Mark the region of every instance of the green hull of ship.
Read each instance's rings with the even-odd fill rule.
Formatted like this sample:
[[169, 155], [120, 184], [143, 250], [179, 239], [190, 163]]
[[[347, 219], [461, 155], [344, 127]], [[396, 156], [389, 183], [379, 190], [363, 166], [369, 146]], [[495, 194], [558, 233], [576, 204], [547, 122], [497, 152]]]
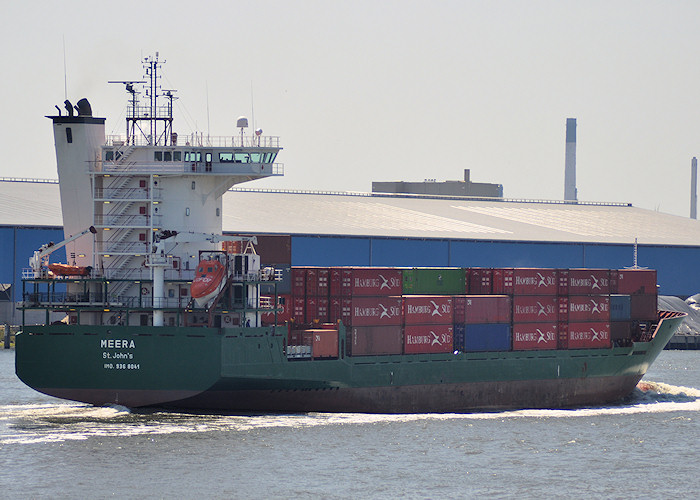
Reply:
[[[26, 327], [16, 340], [16, 373], [23, 382], [39, 391], [56, 397], [99, 405], [117, 404], [129, 407], [146, 406], [250, 412], [303, 412], [312, 411], [393, 413], [486, 411], [522, 408], [560, 408], [609, 403], [629, 395], [676, 330], [683, 317], [662, 319], [652, 341], [608, 349], [595, 349], [380, 356], [348, 356], [342, 351], [337, 359], [288, 359], [286, 355], [286, 329], [262, 328], [208, 328], [77, 326], [58, 325]], [[345, 332], [341, 329], [341, 347]]]

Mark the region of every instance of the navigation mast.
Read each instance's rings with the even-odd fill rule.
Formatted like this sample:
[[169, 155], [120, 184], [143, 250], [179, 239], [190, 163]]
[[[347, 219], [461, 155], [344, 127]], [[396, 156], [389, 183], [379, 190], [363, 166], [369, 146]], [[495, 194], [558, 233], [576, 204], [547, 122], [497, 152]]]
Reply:
[[[160, 62], [158, 51], [154, 57], [148, 56], [142, 61], [145, 72], [145, 80], [130, 80], [112, 81], [108, 83], [120, 83], [125, 85], [127, 91], [130, 95], [129, 105], [126, 118], [126, 128], [127, 144], [145, 143], [145, 145], [175, 145], [177, 140], [172, 130], [173, 114], [173, 102], [176, 90], [170, 89], [162, 89], [158, 82], [161, 77], [158, 73], [161, 66], [165, 61]], [[148, 105], [139, 105], [138, 92], [134, 85], [145, 85], [145, 94], [148, 99]], [[158, 106], [158, 97], [163, 97], [167, 100], [167, 104]], [[137, 140], [137, 135], [143, 137], [144, 141]]]

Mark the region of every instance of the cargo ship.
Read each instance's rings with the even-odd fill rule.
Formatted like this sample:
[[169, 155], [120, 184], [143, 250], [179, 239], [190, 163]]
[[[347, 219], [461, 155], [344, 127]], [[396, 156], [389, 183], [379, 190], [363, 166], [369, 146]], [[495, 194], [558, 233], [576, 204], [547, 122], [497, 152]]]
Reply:
[[[628, 396], [679, 326], [683, 314], [657, 310], [657, 272], [645, 269], [598, 269], [331, 267], [295, 267], [285, 270], [261, 264], [256, 235], [222, 235], [222, 195], [235, 184], [285, 173], [275, 161], [281, 149], [278, 138], [263, 135], [260, 128], [247, 135], [248, 119], [237, 118], [238, 132], [220, 139], [196, 134], [181, 138], [172, 130], [174, 91], [160, 89], [158, 55], [144, 59], [146, 81], [123, 81], [129, 98], [125, 136], [105, 136], [105, 119], [95, 117], [86, 98], [52, 116], [64, 227], [65, 240], [36, 249], [23, 278], [22, 331], [16, 337], [16, 374], [26, 385], [51, 396], [93, 404], [243, 412], [351, 412], [394, 413], [487, 411], [522, 408], [560, 408], [609, 403]], [[60, 266], [49, 263], [52, 253], [65, 247], [68, 262]], [[32, 325], [25, 315], [39, 310], [45, 321]], [[148, 85], [147, 100], [142, 104], [138, 85]]]

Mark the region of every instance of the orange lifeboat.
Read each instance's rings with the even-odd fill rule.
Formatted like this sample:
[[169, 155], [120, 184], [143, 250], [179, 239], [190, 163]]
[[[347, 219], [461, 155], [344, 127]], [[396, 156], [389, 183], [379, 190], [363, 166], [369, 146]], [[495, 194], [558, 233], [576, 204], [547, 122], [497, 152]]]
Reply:
[[88, 276], [92, 270], [91, 266], [82, 267], [80, 266], [72, 266], [67, 264], [56, 263], [47, 265], [49, 269], [55, 276]]
[[205, 259], [200, 262], [197, 268], [196, 275], [191, 284], [191, 295], [195, 300], [198, 307], [203, 307], [220, 292], [225, 284], [225, 277], [226, 271], [225, 267], [220, 261]]

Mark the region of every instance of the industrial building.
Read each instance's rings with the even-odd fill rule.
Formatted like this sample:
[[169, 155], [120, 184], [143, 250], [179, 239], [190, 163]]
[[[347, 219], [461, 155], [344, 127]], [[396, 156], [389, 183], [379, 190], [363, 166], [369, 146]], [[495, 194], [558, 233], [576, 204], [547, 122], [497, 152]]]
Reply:
[[372, 182], [372, 193], [419, 194], [451, 196], [488, 197], [494, 197], [499, 198], [503, 197], [503, 184], [481, 183], [471, 182], [471, 176], [470, 169], [464, 169], [464, 180], [450, 180], [442, 182], [438, 182], [434, 179], [426, 180], [423, 182], [408, 182], [404, 181], [386, 182]]
[[[636, 257], [639, 266], [657, 269], [661, 294], [685, 297], [700, 292], [700, 224], [697, 220], [640, 209], [624, 203], [610, 204], [577, 202], [512, 200], [431, 195], [364, 193], [333, 193], [236, 189], [224, 194], [223, 231], [230, 233], [261, 235], [260, 253], [265, 264], [308, 266], [440, 266], [489, 267], [618, 268], [633, 266]], [[49, 241], [60, 242], [63, 238], [58, 183], [48, 180], [0, 179], [0, 256], [4, 264], [0, 268], [0, 322], [17, 323], [20, 317], [15, 308], [22, 295], [22, 272], [34, 250]], [[52, 262], [70, 262], [71, 244], [52, 255]]]

